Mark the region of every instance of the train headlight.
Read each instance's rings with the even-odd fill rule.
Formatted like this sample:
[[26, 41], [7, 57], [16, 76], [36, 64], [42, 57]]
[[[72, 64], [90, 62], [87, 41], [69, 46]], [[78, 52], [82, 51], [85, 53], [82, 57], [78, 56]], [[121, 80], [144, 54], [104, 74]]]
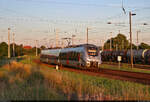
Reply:
[[88, 60], [86, 63], [87, 68], [88, 67], [90, 67], [90, 62]]

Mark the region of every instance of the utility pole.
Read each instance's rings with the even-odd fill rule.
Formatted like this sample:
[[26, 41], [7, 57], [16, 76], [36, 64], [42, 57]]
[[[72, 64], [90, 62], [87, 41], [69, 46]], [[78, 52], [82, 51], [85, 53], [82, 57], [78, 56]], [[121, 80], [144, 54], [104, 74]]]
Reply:
[[38, 40], [36, 40], [36, 56], [38, 56], [38, 51], [37, 46]]
[[77, 29], [75, 29], [75, 35], [72, 35], [72, 44], [73, 46], [75, 41], [74, 37], [76, 37], [77, 31]]
[[63, 39], [61, 39], [62, 43], [61, 45], [63, 45], [60, 47], [64, 48], [64, 43]]
[[139, 41], [138, 36], [138, 35], [140, 31], [137, 31], [137, 51], [139, 49], [138, 46]]
[[124, 40], [122, 40], [122, 50], [124, 50]]
[[55, 40], [56, 38], [56, 47], [58, 47], [58, 30], [56, 29], [57, 30], [54, 29], [56, 37]]
[[118, 44], [116, 44], [116, 51], [118, 51]]
[[72, 45], [74, 45], [74, 39], [75, 35], [72, 35]]
[[8, 58], [10, 58], [10, 28], [8, 28]]
[[104, 49], [104, 44], [103, 40], [104, 42], [103, 38], [101, 41], [102, 45], [102, 52]]
[[88, 43], [88, 32], [89, 28], [87, 26], [87, 45]]
[[112, 41], [111, 36], [112, 38], [112, 32], [110, 32], [110, 52], [112, 49]]
[[13, 57], [15, 57], [15, 37], [14, 39], [15, 34], [13, 32]]
[[137, 15], [135, 14], [131, 14], [133, 13], [129, 12], [129, 18], [130, 30], [130, 47], [131, 59], [130, 57], [131, 61], [131, 68], [133, 68], [133, 57], [132, 44], [132, 21], [131, 16]]

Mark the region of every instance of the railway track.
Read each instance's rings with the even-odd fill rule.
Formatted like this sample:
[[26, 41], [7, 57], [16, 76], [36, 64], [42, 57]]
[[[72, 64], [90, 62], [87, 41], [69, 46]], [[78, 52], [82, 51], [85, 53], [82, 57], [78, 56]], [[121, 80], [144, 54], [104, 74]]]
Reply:
[[[134, 64], [134, 66], [135, 68], [144, 69], [150, 70], [150, 65], [146, 65], [138, 64]], [[101, 64], [106, 64], [111, 65], [118, 66], [118, 63], [112, 63], [108, 62], [104, 62]], [[123, 64], [125, 64], [130, 67], [132, 65], [124, 63], [121, 63], [121, 66], [123, 66]]]
[[[120, 71], [119, 70], [103, 69], [99, 68], [101, 69], [93, 69], [95, 68], [88, 69], [84, 70], [86, 69], [76, 69], [68, 67], [65, 67], [63, 66], [58, 69], [62, 70], [66, 70], [72, 72], [80, 73], [89, 75], [96, 76], [104, 77], [112, 79], [120, 80], [133, 82], [140, 83], [148, 85], [150, 85], [150, 74], [143, 73], [137, 72]], [[35, 61], [38, 65], [39, 64], [55, 68], [56, 65], [52, 65], [40, 62], [39, 60], [34, 60], [34, 63]]]

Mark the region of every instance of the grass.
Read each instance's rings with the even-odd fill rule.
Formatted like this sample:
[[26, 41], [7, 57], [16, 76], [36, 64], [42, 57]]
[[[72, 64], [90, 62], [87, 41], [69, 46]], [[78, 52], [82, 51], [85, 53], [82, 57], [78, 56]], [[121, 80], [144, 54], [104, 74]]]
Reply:
[[123, 66], [120, 66], [120, 70], [119, 67], [117, 65], [113, 66], [115, 65], [103, 64], [102, 64], [100, 68], [108, 69], [117, 70], [125, 71], [134, 72], [146, 73], [150, 74], [150, 70], [137, 68], [134, 67], [134, 68], [129, 67], [128, 65], [123, 63]]
[[71, 72], [59, 70], [55, 70], [55, 68], [50, 68], [46, 66], [36, 64], [36, 63], [32, 62], [32, 60], [38, 58], [33, 56], [31, 58], [27, 57], [23, 60], [19, 62], [13, 61], [10, 65], [6, 65], [1, 68], [0, 69], [0, 99], [5, 100], [150, 100], [150, 86], [141, 84], [123, 81], [107, 79], [107, 78], [96, 77], [94, 76], [90, 76], [83, 74], [78, 74], [74, 72]]
[[49, 88], [47, 83], [46, 83], [43, 75], [40, 71], [40, 70], [33, 67], [31, 65], [19, 63], [17, 62], [12, 62], [10, 66], [8, 65], [4, 66], [5, 70], [3, 71], [3, 75], [0, 76], [0, 88], [1, 86], [0, 93], [0, 99], [5, 100], [65, 100], [65, 97], [59, 93], [56, 92], [55, 89]]
[[22, 59], [26, 57], [23, 56], [21, 57], [13, 57], [9, 58], [5, 57], [4, 58], [0, 58], [0, 67], [4, 66], [3, 65], [11, 63], [13, 61], [17, 61], [24, 60]]

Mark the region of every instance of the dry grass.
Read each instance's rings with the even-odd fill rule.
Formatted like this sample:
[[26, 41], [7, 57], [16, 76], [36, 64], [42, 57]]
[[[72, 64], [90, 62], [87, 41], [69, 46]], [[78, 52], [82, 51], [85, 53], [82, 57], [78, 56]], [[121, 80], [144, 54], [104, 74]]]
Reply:
[[106, 99], [111, 100], [112, 98], [113, 97], [108, 97], [103, 95], [104, 89], [100, 87], [97, 87], [92, 85], [87, 82], [83, 82], [83, 80], [78, 77], [74, 78], [70, 77], [67, 73], [65, 74], [59, 71], [53, 70], [51, 72], [46, 69], [42, 69], [42, 71], [41, 71], [45, 77], [45, 79], [46, 79], [49, 84], [50, 82], [50, 87], [54, 88], [60, 91], [60, 90], [66, 95], [68, 100], [102, 100]]
[[5, 65], [4, 67], [5, 69], [5, 73], [1, 74], [0, 81], [0, 99], [5, 100], [55, 100], [65, 99], [65, 97], [60, 95], [53, 90], [53, 89], [46, 87], [46, 83], [43, 81], [45, 80], [43, 74], [36, 68], [32, 66], [27, 64], [23, 64], [18, 62], [13, 62], [9, 65]]
[[53, 69], [48, 68], [44, 66], [28, 64], [13, 61], [13, 62], [2, 67], [6, 70], [0, 72], [0, 99], [25, 100], [149, 100], [150, 98], [150, 87], [144, 85], [132, 83], [113, 80], [111, 80], [103, 78], [88, 76], [65, 71], [61, 71]]

